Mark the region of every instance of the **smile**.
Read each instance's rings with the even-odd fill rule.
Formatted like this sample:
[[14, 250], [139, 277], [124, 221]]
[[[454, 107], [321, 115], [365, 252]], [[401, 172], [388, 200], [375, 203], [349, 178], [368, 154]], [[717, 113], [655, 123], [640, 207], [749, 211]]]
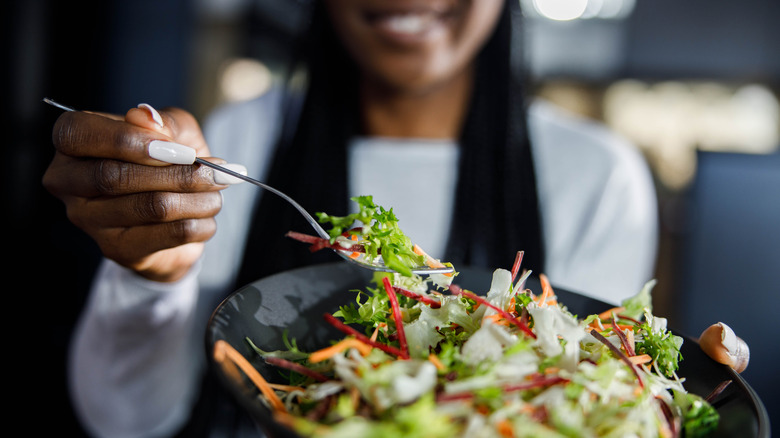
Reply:
[[454, 17], [453, 8], [426, 8], [422, 9], [389, 11], [381, 12], [368, 12], [364, 16], [368, 24], [386, 39], [400, 43], [420, 42], [429, 37], [433, 37], [437, 30], [443, 30], [450, 19]]

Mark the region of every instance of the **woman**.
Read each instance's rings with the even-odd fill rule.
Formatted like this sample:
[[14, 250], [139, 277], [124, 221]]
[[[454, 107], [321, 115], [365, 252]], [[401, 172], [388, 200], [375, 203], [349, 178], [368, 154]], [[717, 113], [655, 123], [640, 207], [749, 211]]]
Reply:
[[513, 43], [514, 1], [394, 1], [328, 0], [316, 5], [309, 34], [301, 52], [308, 85], [302, 93], [292, 87], [276, 89], [261, 98], [218, 110], [208, 123], [205, 138], [193, 117], [178, 109], [159, 111], [144, 105], [118, 117], [89, 113], [66, 113], [56, 122], [53, 137], [57, 153], [43, 180], [47, 188], [66, 203], [69, 218], [96, 240], [105, 256], [73, 343], [71, 378], [74, 403], [87, 428], [96, 435], [117, 436], [171, 435], [202, 417], [191, 412], [195, 399], [211, 400], [207, 387], [198, 385], [204, 362], [201, 345], [205, 320], [218, 302], [236, 287], [270, 273], [322, 260], [283, 236], [288, 230], [309, 231], [309, 227], [288, 204], [247, 184], [230, 187], [204, 166], [170, 166], [153, 158], [190, 154], [223, 156], [246, 167], [252, 175], [291, 195], [309, 210], [346, 214], [350, 195], [372, 194], [380, 204], [394, 208], [405, 231], [434, 256], [462, 265], [497, 267], [510, 265], [517, 250], [525, 250], [524, 267], [546, 273], [556, 284], [614, 302], [635, 293], [651, 275], [655, 248], [654, 196], [648, 172], [635, 152], [596, 126], [564, 116], [544, 104], [534, 103], [526, 114], [522, 85], [514, 68], [520, 55]]

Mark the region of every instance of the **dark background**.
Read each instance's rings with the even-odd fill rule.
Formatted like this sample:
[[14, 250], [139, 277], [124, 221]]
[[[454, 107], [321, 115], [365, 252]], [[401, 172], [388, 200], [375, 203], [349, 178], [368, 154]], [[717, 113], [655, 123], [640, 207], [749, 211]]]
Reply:
[[[49, 430], [75, 437], [82, 433], [70, 410], [65, 383], [66, 348], [99, 255], [93, 243], [67, 221], [62, 204], [43, 190], [40, 180], [53, 153], [50, 130], [60, 111], [41, 103], [44, 96], [81, 108], [122, 113], [142, 101], [157, 106], [182, 106], [201, 118], [220, 101], [214, 93], [219, 62], [232, 56], [260, 59], [275, 71], [284, 61], [295, 28], [299, 3], [285, 0], [200, 2], [181, 0], [92, 1], [14, 0], [3, 4], [3, 122], [5, 162], [3, 176], [4, 211], [10, 218], [10, 265], [5, 270], [11, 322], [13, 376], [23, 375], [34, 388], [19, 394], [24, 412], [57, 412], [57, 421], [32, 422], [31, 434]], [[707, 181], [723, 182], [725, 177], [697, 180], [684, 188], [658, 185], [662, 228], [658, 269], [658, 314], [669, 315], [671, 325], [695, 336], [710, 322], [726, 321], [754, 347], [751, 365], [744, 376], [760, 394], [777, 425], [779, 380], [772, 367], [780, 357], [771, 342], [780, 289], [777, 275], [769, 275], [780, 262], [778, 235], [780, 187], [776, 154], [743, 154], [735, 147], [734, 153], [715, 160], [730, 168], [732, 199], [723, 187], [706, 186]], [[637, 79], [651, 82], [705, 80], [731, 85], [755, 82], [777, 93], [780, 82], [780, 3], [770, 0], [655, 0], [638, 2], [632, 15], [620, 22], [556, 23], [536, 20], [528, 23], [529, 41], [535, 43], [531, 56], [539, 89], [573, 83], [597, 98], [615, 81]], [[718, 219], [718, 211], [737, 212], [719, 223], [704, 223], [701, 218]], [[16, 360], [16, 352], [31, 352], [35, 362]], [[755, 174], [765, 175], [757, 184], [750, 181]], [[740, 200], [740, 204], [722, 204], [730, 199]]]

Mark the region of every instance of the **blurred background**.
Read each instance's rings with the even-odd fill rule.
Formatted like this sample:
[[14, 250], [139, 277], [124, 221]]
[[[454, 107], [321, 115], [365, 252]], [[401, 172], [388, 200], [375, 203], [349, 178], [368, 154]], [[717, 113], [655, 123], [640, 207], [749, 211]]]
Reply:
[[[780, 171], [780, 2], [769, 0], [651, 0], [519, 0], [525, 12], [524, 36], [534, 93], [585, 117], [603, 122], [633, 142], [650, 163], [657, 185], [661, 230], [654, 297], [657, 314], [668, 316], [671, 326], [693, 337], [714, 322], [724, 321], [751, 345], [751, 363], [743, 376], [757, 390], [778, 428], [780, 382], [774, 366], [780, 358], [774, 339], [774, 323], [780, 299]], [[11, 0], [3, 6], [3, 112], [5, 168], [3, 190], [5, 210], [12, 218], [12, 265], [5, 268], [9, 294], [17, 300], [8, 308], [14, 322], [14, 343], [42, 358], [40, 373], [31, 376], [38, 389], [19, 395], [33, 397], [32, 403], [61, 413], [57, 431], [81, 434], [67, 402], [64, 374], [66, 347], [98, 257], [97, 248], [67, 221], [61, 204], [43, 190], [39, 181], [52, 155], [51, 126], [60, 112], [40, 102], [45, 96], [79, 108], [123, 113], [143, 101], [157, 107], [181, 106], [202, 119], [219, 104], [259, 96], [284, 74], [289, 50], [301, 25], [304, 0], [166, 0], [102, 1]]]

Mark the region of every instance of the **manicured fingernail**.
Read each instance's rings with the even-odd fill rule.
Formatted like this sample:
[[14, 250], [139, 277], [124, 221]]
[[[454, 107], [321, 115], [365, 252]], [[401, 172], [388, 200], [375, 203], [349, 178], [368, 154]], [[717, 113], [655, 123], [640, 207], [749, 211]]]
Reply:
[[[220, 184], [227, 185], [237, 184], [243, 182], [243, 180], [232, 175], [220, 171], [215, 169], [214, 172], [214, 180], [216, 184]], [[225, 164], [221, 166], [242, 175], [247, 175], [247, 170], [245, 166], [238, 164]]]
[[145, 103], [138, 104], [138, 108], [145, 109], [150, 112], [151, 115], [153, 120], [159, 125], [159, 127], [163, 128], [164, 126], [163, 120], [159, 112], [150, 105]]
[[148, 153], [150, 157], [158, 160], [172, 164], [194, 164], [196, 157], [196, 150], [188, 146], [176, 143], [159, 140], [152, 140], [148, 146]]
[[733, 356], [737, 353], [738, 347], [738, 340], [736, 335], [731, 328], [727, 325], [721, 322], [718, 323], [722, 328], [721, 341], [722, 345], [728, 350], [729, 354]]

